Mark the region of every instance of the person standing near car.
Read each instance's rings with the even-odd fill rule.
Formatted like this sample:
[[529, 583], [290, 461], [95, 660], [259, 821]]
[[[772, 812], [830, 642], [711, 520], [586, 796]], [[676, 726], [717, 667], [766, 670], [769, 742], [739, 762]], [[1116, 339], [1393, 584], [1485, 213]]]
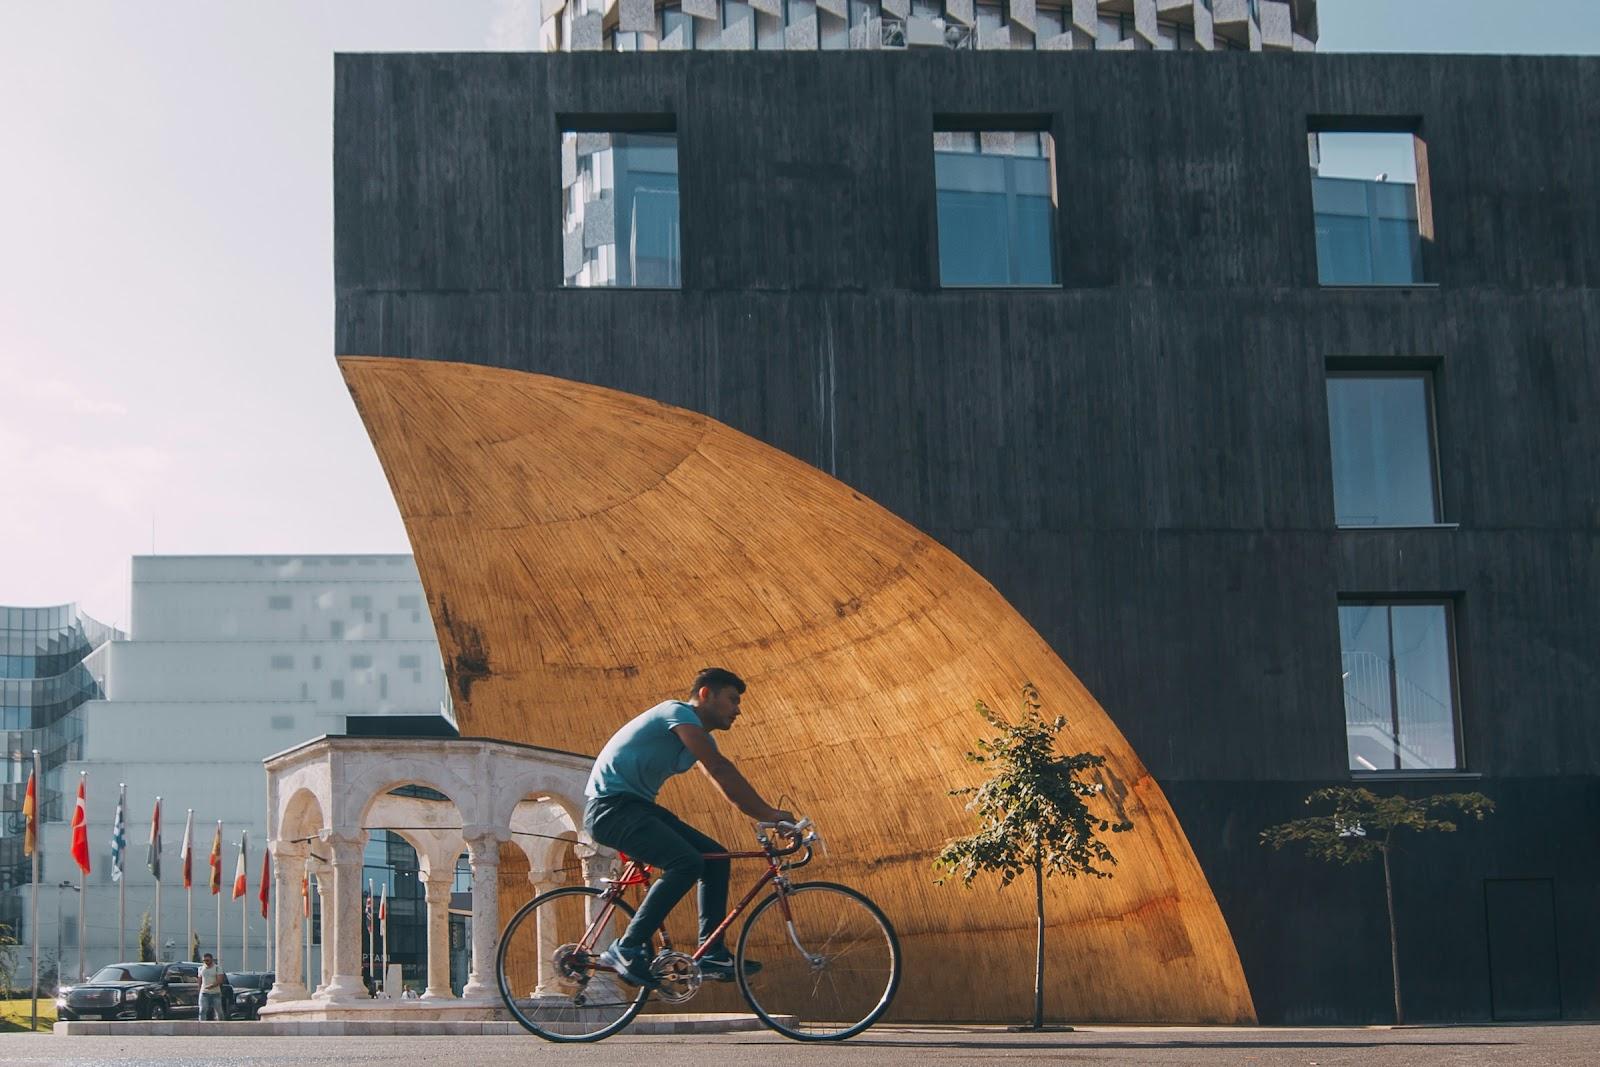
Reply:
[[211, 953], [207, 952], [202, 956], [202, 965], [198, 972], [200, 990], [198, 1020], [203, 1021], [207, 1020], [224, 1021], [222, 984], [223, 980], [223, 973], [220, 967], [215, 961]]

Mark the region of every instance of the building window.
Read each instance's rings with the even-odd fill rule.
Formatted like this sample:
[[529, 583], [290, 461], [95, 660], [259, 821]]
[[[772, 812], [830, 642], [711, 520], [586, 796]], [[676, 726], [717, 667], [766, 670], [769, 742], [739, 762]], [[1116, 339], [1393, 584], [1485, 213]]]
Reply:
[[1348, 372], [1328, 374], [1327, 390], [1336, 524], [1343, 526], [1427, 526], [1440, 522], [1431, 374], [1427, 372], [1401, 373]]
[[[695, 47], [694, 18], [683, 13], [680, 7], [675, 4], [661, 8], [659, 12], [658, 33], [663, 48], [689, 50]], [[679, 35], [674, 40], [674, 34]]]
[[681, 264], [677, 138], [674, 132], [566, 132], [562, 136], [564, 171], [571, 182], [563, 188], [564, 284], [571, 287], [618, 287], [676, 288], [681, 285]]
[[330, 684], [330, 695], [333, 700], [342, 700], [345, 695], [345, 685], [343, 679], [333, 679]]
[[372, 598], [368, 595], [353, 595], [351, 598], [351, 608], [354, 610], [366, 610], [372, 608]]
[[357, 670], [368, 669], [372, 667], [373, 661], [370, 655], [359, 654], [351, 657], [350, 664], [351, 668]]
[[418, 655], [407, 654], [398, 656], [398, 667], [402, 669], [416, 669], [420, 668], [421, 657]]
[[270, 662], [271, 669], [276, 670], [284, 670], [293, 669], [294, 665], [294, 657], [291, 655], [272, 655]]
[[1040, 286], [1058, 283], [1056, 247], [1056, 195], [1053, 138], [1043, 131], [936, 131], [934, 141], [940, 276], [943, 286]]
[[288, 610], [292, 609], [292, 598], [287, 595], [274, 595], [268, 597], [268, 609], [273, 611]]
[[344, 635], [344, 623], [339, 620], [330, 620], [330, 637], [333, 639], [342, 639]]
[[1431, 241], [1433, 230], [1426, 181], [1425, 144], [1413, 133], [1328, 131], [1313, 128], [1310, 136], [1312, 185], [1319, 282], [1323, 285], [1411, 285], [1425, 282], [1423, 241]]
[[1338, 609], [1349, 769], [1354, 772], [1455, 770], [1461, 766], [1457, 729], [1453, 640], [1450, 606], [1447, 602], [1348, 602], [1342, 602]]

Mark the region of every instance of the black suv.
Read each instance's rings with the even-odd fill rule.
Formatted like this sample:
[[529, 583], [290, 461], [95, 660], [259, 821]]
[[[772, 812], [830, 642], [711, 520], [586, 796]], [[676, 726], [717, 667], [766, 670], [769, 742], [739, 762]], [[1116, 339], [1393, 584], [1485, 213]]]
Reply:
[[[88, 979], [75, 985], [61, 987], [56, 1000], [57, 1016], [61, 1021], [137, 1019], [194, 1018], [198, 1013], [198, 964], [190, 962], [167, 963], [127, 962], [104, 966]], [[225, 982], [223, 988], [224, 1018], [231, 1016], [234, 1001], [233, 990]]]
[[225, 981], [234, 991], [233, 1009], [228, 1012], [228, 1018], [253, 1020], [259, 1018], [259, 1013], [275, 981], [275, 972], [250, 971], [246, 972], [230, 972], [225, 975]]

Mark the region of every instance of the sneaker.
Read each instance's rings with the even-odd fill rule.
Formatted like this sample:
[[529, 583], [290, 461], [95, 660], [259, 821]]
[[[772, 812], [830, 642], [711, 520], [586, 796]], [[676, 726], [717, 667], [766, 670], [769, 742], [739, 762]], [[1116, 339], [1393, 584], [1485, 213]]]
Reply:
[[660, 984], [650, 971], [651, 956], [648, 950], [624, 944], [619, 938], [598, 956], [598, 963], [613, 970], [625, 981], [635, 986], [655, 988]]
[[[699, 960], [702, 976], [709, 980], [728, 983], [736, 981], [736, 970], [735, 961], [731, 953], [724, 950], [719, 953], [708, 953]], [[746, 977], [750, 977], [762, 971], [762, 963], [746, 958], [742, 969]]]

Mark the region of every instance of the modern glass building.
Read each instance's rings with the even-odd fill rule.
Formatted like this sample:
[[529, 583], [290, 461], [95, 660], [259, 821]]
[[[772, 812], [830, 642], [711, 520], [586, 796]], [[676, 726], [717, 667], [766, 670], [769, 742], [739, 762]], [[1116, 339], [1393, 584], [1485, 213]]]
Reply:
[[[83, 733], [80, 706], [104, 695], [104, 646], [121, 634], [80, 611], [74, 603], [49, 607], [0, 607], [0, 722], [6, 745], [0, 776], [0, 889], [7, 889], [30, 882], [32, 866], [23, 853], [20, 816], [34, 748], [40, 751], [43, 770], [39, 799], [41, 818], [47, 821], [64, 818], [62, 765], [80, 757]], [[20, 899], [14, 894], [0, 894], [0, 920], [16, 930], [17, 914], [4, 914], [4, 906]]]

